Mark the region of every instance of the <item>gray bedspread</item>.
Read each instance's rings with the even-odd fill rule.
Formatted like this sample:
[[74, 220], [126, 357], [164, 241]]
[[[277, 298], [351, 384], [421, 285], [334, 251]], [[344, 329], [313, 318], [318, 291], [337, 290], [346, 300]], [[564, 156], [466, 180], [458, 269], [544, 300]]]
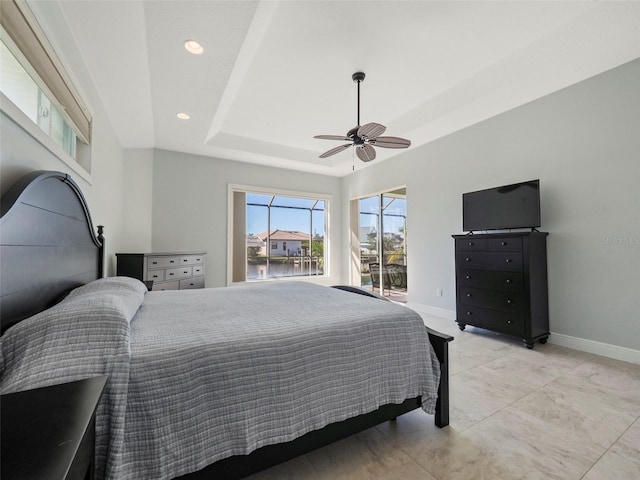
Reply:
[[[147, 293], [129, 325], [127, 353], [119, 349], [116, 367], [100, 356], [90, 355], [81, 374], [96, 374], [116, 370], [117, 376], [108, 389], [104, 414], [98, 417], [98, 430], [109, 435], [99, 435], [102, 475], [110, 479], [168, 479], [197, 470], [214, 461], [236, 454], [246, 454], [264, 445], [288, 441], [327, 424], [375, 410], [379, 406], [422, 395], [424, 410], [433, 414], [440, 371], [420, 315], [407, 308], [343, 291], [301, 282], [278, 282], [227, 288]], [[16, 376], [6, 371], [16, 364], [14, 347], [3, 343], [3, 382]], [[53, 351], [50, 358], [40, 358], [51, 366], [61, 362]], [[120, 365], [125, 358], [129, 367]]]

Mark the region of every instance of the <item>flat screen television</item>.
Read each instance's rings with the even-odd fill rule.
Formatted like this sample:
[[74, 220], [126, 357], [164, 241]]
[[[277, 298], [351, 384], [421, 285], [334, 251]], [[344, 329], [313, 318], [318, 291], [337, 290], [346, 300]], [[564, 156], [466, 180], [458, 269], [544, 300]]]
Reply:
[[533, 228], [541, 226], [540, 207], [539, 180], [532, 180], [463, 194], [463, 231], [471, 231], [526, 228]]

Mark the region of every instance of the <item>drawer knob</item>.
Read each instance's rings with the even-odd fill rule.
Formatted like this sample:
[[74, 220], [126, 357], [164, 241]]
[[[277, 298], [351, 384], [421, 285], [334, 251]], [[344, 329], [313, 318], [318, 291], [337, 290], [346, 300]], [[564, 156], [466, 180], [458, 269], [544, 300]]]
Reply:
[[468, 244], [469, 246], [473, 246], [474, 244], [474, 242], [469, 242]]
[[187, 263], [189, 261], [187, 259], [183, 259], [183, 262]]
[[175, 261], [174, 260], [170, 260], [170, 263], [175, 263]]
[[506, 246], [507, 244], [507, 242], [506, 241], [502, 241], [501, 244], [502, 246]]
[[507, 299], [507, 304], [511, 304], [512, 302], [512, 300], [511, 299]]
[[184, 274], [188, 274], [188, 271], [183, 271]]
[[471, 296], [472, 298], [472, 294], [471, 293], [467, 293], [466, 296], [470, 298]]
[[465, 260], [466, 262], [470, 262], [471, 259], [468, 257], [466, 257]]
[[170, 272], [169, 275], [172, 276], [175, 274], [172, 272]]
[[469, 317], [470, 315], [471, 317], [472, 313], [471, 311], [467, 311], [467, 313], [466, 313]]
[[510, 259], [506, 259], [506, 263], [510, 263], [513, 261]]
[[512, 323], [512, 321], [511, 320], [507, 320], [507, 324], [511, 325]]
[[153, 265], [157, 265], [158, 262], [157, 261], [153, 261], [152, 263]]
[[471, 276], [470, 275], [466, 275], [465, 278], [467, 279], [471, 279]]
[[511, 282], [510, 278], [509, 280], [508, 278], [506, 281], [507, 284], [510, 284]]

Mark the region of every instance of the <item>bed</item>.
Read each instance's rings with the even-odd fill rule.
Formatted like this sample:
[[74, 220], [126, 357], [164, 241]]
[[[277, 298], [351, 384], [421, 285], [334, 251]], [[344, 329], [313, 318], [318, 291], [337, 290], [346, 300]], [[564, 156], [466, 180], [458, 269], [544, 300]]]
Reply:
[[324, 287], [301, 282], [278, 282], [236, 287], [170, 292], [147, 292], [144, 283], [124, 277], [103, 278], [104, 239], [102, 226], [96, 235], [85, 200], [76, 184], [66, 173], [36, 171], [24, 177], [3, 195], [0, 223], [0, 310], [2, 317], [2, 393], [55, 384], [101, 374], [110, 375], [96, 418], [96, 478], [240, 478], [420, 407], [434, 416], [436, 426], [448, 425], [448, 366], [447, 343], [453, 338], [425, 328], [418, 314], [354, 286]]

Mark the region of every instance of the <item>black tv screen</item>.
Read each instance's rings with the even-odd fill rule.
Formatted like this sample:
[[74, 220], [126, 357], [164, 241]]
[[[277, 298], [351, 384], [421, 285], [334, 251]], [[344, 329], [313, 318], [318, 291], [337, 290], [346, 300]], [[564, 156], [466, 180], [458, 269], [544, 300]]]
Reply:
[[477, 191], [463, 194], [463, 231], [469, 231], [524, 228], [533, 228], [541, 226], [540, 215], [539, 179], [525, 182]]

